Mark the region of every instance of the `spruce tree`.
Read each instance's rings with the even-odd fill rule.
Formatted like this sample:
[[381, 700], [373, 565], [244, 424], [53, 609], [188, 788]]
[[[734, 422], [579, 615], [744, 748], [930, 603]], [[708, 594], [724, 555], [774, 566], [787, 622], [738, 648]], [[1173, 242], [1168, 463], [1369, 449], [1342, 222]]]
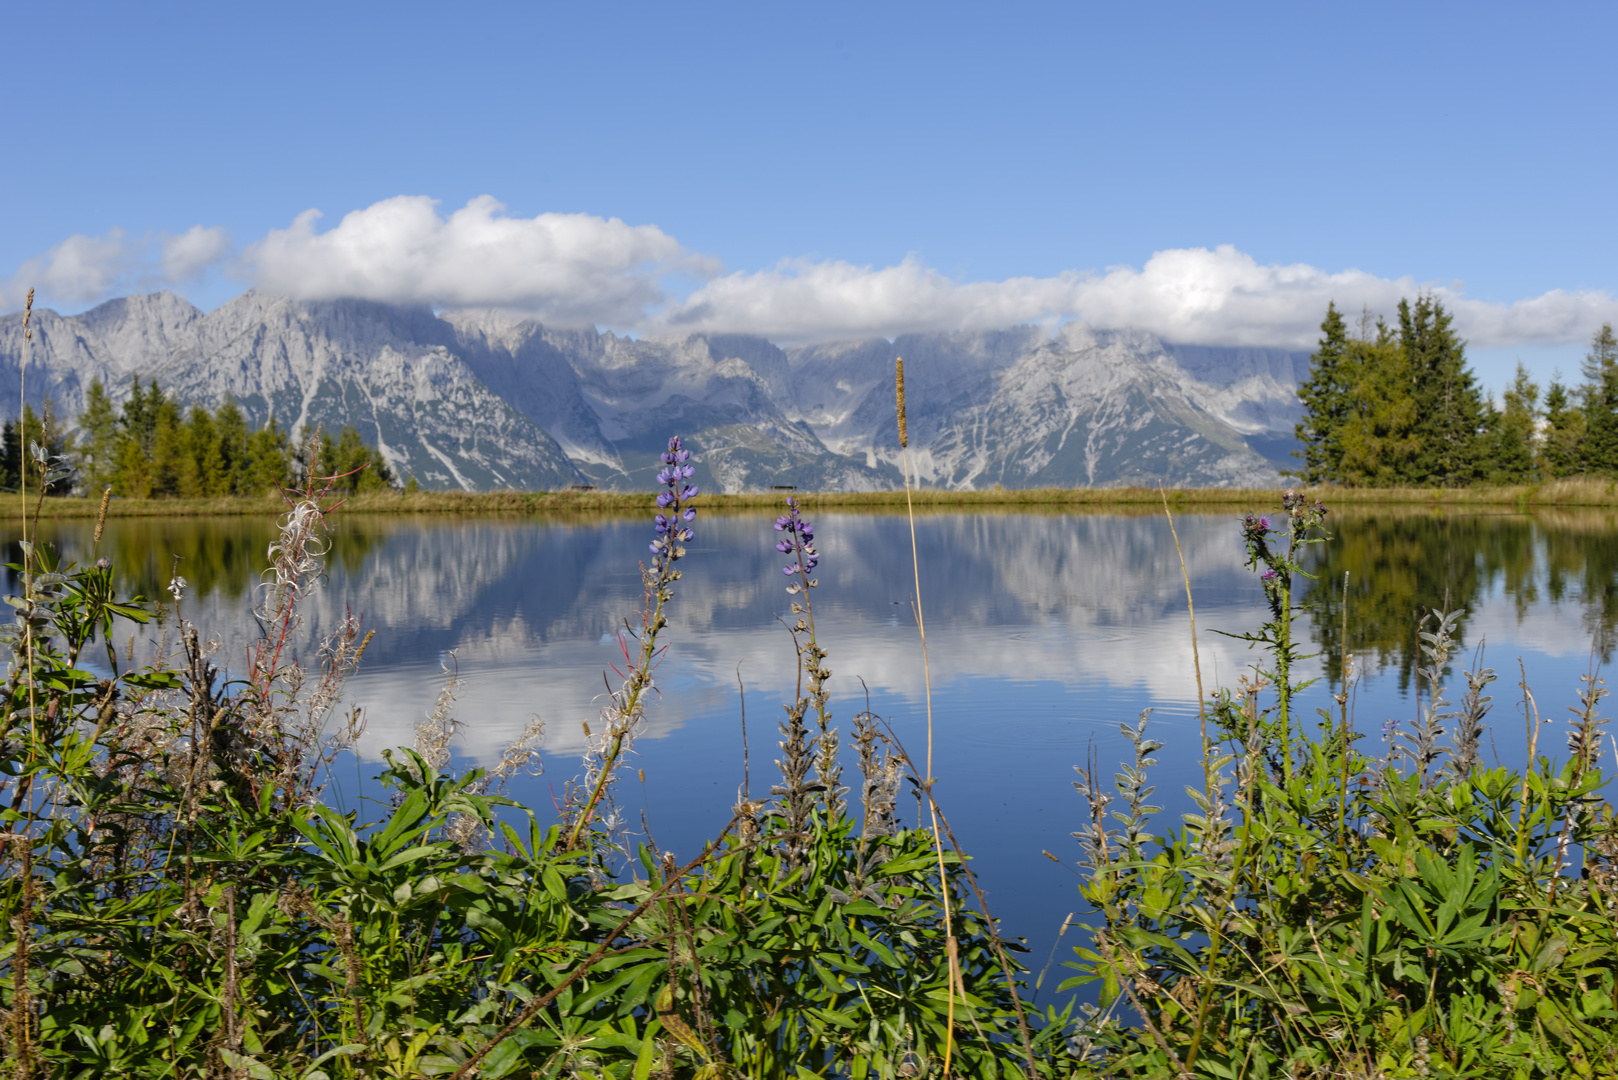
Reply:
[[1610, 323], [1605, 323], [1593, 338], [1592, 346], [1583, 363], [1584, 385], [1582, 389], [1585, 434], [1579, 450], [1583, 471], [1608, 475], [1618, 473], [1618, 342]]
[[221, 461], [222, 481], [220, 485], [224, 494], [261, 494], [256, 491], [250, 491], [247, 476], [249, 465], [249, 431], [244, 415], [233, 397], [227, 396], [214, 417], [214, 424]]
[[16, 491], [18, 487], [22, 457], [21, 449], [20, 428], [16, 421], [6, 420], [0, 430], [0, 486], [9, 491]]
[[1417, 459], [1418, 482], [1446, 487], [1466, 485], [1480, 477], [1486, 444], [1482, 436], [1484, 415], [1482, 395], [1464, 359], [1464, 345], [1452, 329], [1452, 318], [1431, 295], [1420, 295], [1414, 307], [1402, 299], [1398, 308], [1400, 348], [1405, 352], [1412, 380], [1418, 419], [1417, 434], [1422, 444]]
[[158, 392], [154, 383], [151, 392], [156, 394], [156, 400], [153, 404], [153, 427], [151, 461], [153, 495], [180, 495], [182, 481], [185, 477], [187, 450], [184, 441], [184, 423], [177, 405]]
[[286, 433], [278, 428], [272, 415], [263, 428], [255, 430], [249, 438], [246, 465], [242, 472], [244, 486], [241, 490], [242, 494], [262, 496], [291, 481], [291, 457]]
[[1585, 433], [1585, 412], [1575, 405], [1566, 387], [1561, 384], [1559, 376], [1554, 376], [1547, 390], [1545, 400], [1545, 427], [1541, 435], [1540, 450], [1541, 474], [1544, 479], [1560, 478], [1577, 474], [1582, 468], [1582, 456], [1581, 448]]
[[1334, 302], [1329, 304], [1321, 329], [1318, 351], [1311, 355], [1310, 374], [1297, 390], [1304, 409], [1304, 419], [1294, 428], [1302, 450], [1293, 454], [1303, 458], [1303, 467], [1292, 474], [1309, 484], [1342, 482], [1343, 432], [1349, 417], [1351, 395], [1350, 344], [1345, 323]]
[[80, 473], [86, 494], [97, 497], [105, 487], [113, 483], [116, 477], [119, 457], [120, 427], [119, 413], [98, 377], [93, 379], [86, 392], [86, 406], [79, 418], [80, 442]]
[[1503, 394], [1503, 407], [1498, 414], [1490, 407], [1492, 417], [1489, 479], [1494, 483], [1515, 484], [1532, 482], [1536, 473], [1536, 442], [1539, 416], [1538, 403], [1539, 387], [1531, 381], [1525, 368], [1519, 361], [1513, 383]]

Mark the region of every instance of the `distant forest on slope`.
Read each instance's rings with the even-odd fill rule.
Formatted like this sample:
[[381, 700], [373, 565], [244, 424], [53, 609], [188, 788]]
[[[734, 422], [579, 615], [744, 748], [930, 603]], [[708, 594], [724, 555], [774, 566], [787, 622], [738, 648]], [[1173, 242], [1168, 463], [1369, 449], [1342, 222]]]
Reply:
[[257, 429], [250, 427], [242, 410], [229, 397], [214, 411], [196, 405], [186, 414], [154, 381], [143, 388], [137, 375], [123, 407], [116, 406], [100, 380], [91, 382], [75, 435], [65, 435], [48, 401], [41, 416], [27, 405], [20, 421], [7, 421], [0, 428], [0, 486], [14, 491], [20, 484], [24, 447], [33, 443], [76, 464], [76, 477], [53, 484], [51, 494], [67, 494], [71, 489], [95, 495], [110, 487], [116, 496], [133, 498], [258, 496], [309, 477], [337, 476], [333, 489], [348, 493], [392, 487], [396, 478], [379, 452], [363, 440], [354, 426], [345, 425], [335, 439], [323, 430], [314, 446], [295, 447], [273, 418]]

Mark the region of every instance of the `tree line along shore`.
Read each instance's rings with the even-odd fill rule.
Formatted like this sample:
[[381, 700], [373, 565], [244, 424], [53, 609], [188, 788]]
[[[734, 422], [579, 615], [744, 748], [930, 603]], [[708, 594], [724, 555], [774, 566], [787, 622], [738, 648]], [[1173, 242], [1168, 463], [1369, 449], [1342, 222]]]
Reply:
[[[1297, 390], [1305, 414], [1296, 427], [1299, 465], [1286, 473], [1308, 489], [1329, 491], [1334, 505], [1367, 503], [1514, 506], [1603, 506], [1618, 503], [1618, 339], [1609, 323], [1595, 335], [1576, 385], [1554, 376], [1543, 395], [1522, 364], [1498, 403], [1484, 394], [1443, 303], [1426, 295], [1399, 304], [1394, 324], [1364, 311], [1353, 328], [1333, 304], [1328, 306], [1308, 376]], [[628, 512], [640, 509], [640, 494], [582, 489], [553, 492], [422, 491], [414, 477], [398, 477], [352, 425], [299, 442], [273, 419], [254, 429], [235, 400], [184, 410], [153, 381], [143, 386], [137, 375], [126, 401], [117, 406], [99, 379], [91, 383], [71, 434], [58, 422], [50, 402], [0, 426], [0, 504], [21, 486], [24, 448], [35, 443], [74, 470], [47, 493], [82, 497], [49, 500], [48, 517], [94, 514], [101, 494], [111, 488], [113, 516], [251, 515], [276, 512], [282, 490], [304, 487], [307, 476], [338, 476], [331, 492], [354, 500], [353, 509], [384, 513]], [[1122, 507], [1163, 502], [1159, 488], [998, 489], [981, 491], [921, 490], [911, 497], [921, 507]], [[1251, 505], [1267, 492], [1238, 489], [1176, 489], [1166, 494], [1174, 506]], [[802, 493], [819, 506], [878, 510], [905, 504], [904, 492]], [[715, 510], [775, 506], [786, 491], [708, 495]]]

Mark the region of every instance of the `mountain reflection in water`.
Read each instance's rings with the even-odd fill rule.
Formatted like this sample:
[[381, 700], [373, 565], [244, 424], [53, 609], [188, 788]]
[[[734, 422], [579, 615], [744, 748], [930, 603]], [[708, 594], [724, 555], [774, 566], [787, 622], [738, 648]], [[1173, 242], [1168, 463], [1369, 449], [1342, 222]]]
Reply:
[[[934, 686], [937, 790], [1011, 934], [1030, 937], [1037, 969], [1076, 896], [1071, 872], [1039, 856], [1044, 848], [1072, 863], [1079, 811], [1070, 769], [1094, 749], [1104, 763], [1125, 753], [1117, 724], [1155, 707], [1154, 736], [1167, 744], [1153, 777], [1166, 812], [1157, 832], [1178, 821], [1184, 784], [1199, 781], [1195, 684], [1179, 559], [1162, 515], [1032, 513], [927, 513], [915, 523]], [[407, 743], [439, 692], [445, 663], [459, 670], [457, 762], [490, 764], [536, 712], [545, 722], [546, 775], [510, 792], [542, 810], [576, 769], [585, 723], [597, 720], [609, 665], [622, 662], [615, 634], [638, 609], [650, 519], [458, 519], [345, 516], [338, 512], [325, 585], [306, 605], [304, 657], [350, 608], [376, 633], [347, 697], [367, 710], [359, 772], [369, 776], [382, 748]], [[1333, 540], [1311, 550], [1306, 628], [1328, 651], [1307, 672], [1338, 678], [1343, 573], [1348, 572], [1350, 645], [1366, 674], [1355, 699], [1358, 730], [1376, 733], [1385, 717], [1409, 717], [1416, 612], [1445, 603], [1465, 608], [1457, 673], [1486, 638], [1485, 663], [1501, 670], [1492, 720], [1502, 761], [1521, 758], [1516, 658], [1523, 656], [1544, 717], [1570, 701], [1595, 641], [1597, 660], [1611, 657], [1618, 608], [1618, 524], [1610, 512], [1436, 513], [1394, 509], [1333, 514]], [[777, 620], [791, 610], [769, 514], [704, 514], [682, 569], [646, 731], [618, 798], [638, 827], [640, 810], [659, 846], [687, 851], [725, 823], [744, 775], [738, 671], [745, 695], [753, 793], [771, 785], [780, 709], [795, 675], [791, 638]], [[822, 556], [813, 600], [820, 641], [830, 652], [833, 717], [844, 724], [869, 701], [918, 757], [925, 739], [921, 658], [913, 621], [909, 531], [903, 516], [811, 511]], [[274, 530], [269, 520], [113, 519], [102, 543], [129, 588], [159, 596], [175, 567], [191, 584], [182, 613], [218, 640], [225, 665], [239, 658], [255, 630], [246, 608]], [[1259, 657], [1218, 631], [1253, 630], [1265, 615], [1255, 574], [1245, 569], [1233, 512], [1182, 515], [1177, 522], [1196, 601], [1204, 686], [1229, 685]], [[69, 521], [44, 527], [71, 559], [90, 559], [91, 524]], [[1302, 716], [1328, 701], [1326, 679], [1309, 692]], [[844, 782], [858, 777], [850, 754]]]

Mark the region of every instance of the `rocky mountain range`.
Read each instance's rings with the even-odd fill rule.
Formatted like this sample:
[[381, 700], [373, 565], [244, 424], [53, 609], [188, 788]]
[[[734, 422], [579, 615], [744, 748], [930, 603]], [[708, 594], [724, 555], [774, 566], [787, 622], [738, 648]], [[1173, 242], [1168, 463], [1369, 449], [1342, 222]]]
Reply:
[[[656, 339], [551, 327], [495, 310], [434, 311], [355, 300], [307, 302], [251, 291], [207, 314], [167, 291], [118, 299], [72, 317], [36, 310], [24, 390], [36, 409], [49, 397], [62, 417], [77, 416], [90, 382], [98, 378], [121, 400], [135, 377], [156, 381], [184, 404], [214, 405], [232, 394], [256, 424], [271, 418], [292, 429], [354, 424], [399, 473], [432, 488], [543, 490], [578, 485], [631, 489], [651, 487], [655, 454], [673, 433], [687, 437], [710, 489], [739, 492], [789, 484], [805, 490], [877, 490], [901, 483], [893, 402], [894, 358], [905, 358], [911, 461], [925, 485], [950, 488], [1114, 486], [1163, 482], [1173, 486], [1265, 486], [1288, 464], [1307, 354], [1288, 350], [1174, 345], [1140, 332], [1095, 330], [1074, 322], [1052, 333], [1034, 326], [783, 349], [760, 337], [708, 334]], [[0, 318], [0, 386], [18, 386], [24, 351], [20, 314]], [[0, 393], [0, 415], [16, 415], [18, 397]]]

